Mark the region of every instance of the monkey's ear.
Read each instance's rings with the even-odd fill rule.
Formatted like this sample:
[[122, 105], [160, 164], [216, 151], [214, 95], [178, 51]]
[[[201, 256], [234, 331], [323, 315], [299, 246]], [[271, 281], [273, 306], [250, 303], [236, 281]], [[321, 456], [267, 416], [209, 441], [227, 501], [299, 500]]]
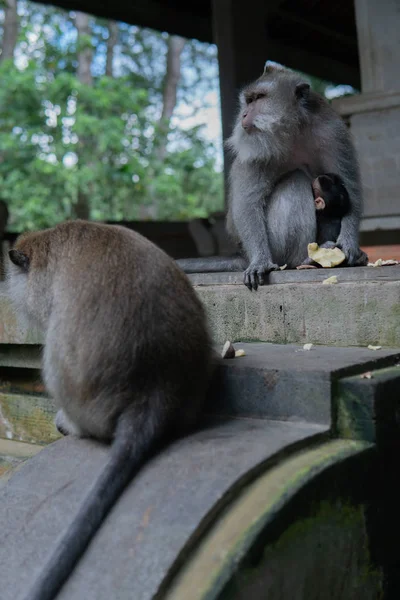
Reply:
[[310, 91], [310, 85], [307, 83], [301, 83], [296, 85], [295, 92], [296, 98], [300, 99], [309, 97], [308, 96]]
[[29, 269], [30, 261], [27, 255], [18, 250], [10, 250], [9, 253], [9, 257], [12, 263], [19, 267], [24, 271], [27, 272]]
[[315, 199], [315, 203], [316, 209], [317, 211], [326, 209], [325, 208], [325, 202], [323, 198], [319, 196]]
[[278, 71], [284, 72], [288, 70], [280, 64], [273, 61], [267, 60], [264, 65], [263, 75], [270, 74], [276, 72], [280, 72]]

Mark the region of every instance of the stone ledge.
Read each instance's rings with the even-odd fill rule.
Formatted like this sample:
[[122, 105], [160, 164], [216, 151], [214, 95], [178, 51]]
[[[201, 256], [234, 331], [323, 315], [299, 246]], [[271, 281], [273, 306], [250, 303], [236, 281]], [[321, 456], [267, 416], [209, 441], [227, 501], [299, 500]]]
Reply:
[[286, 284], [260, 287], [257, 292], [251, 292], [242, 284], [195, 285], [196, 290], [207, 309], [215, 342], [222, 345], [226, 340], [237, 341], [263, 341], [282, 344], [295, 343], [301, 344], [310, 343], [335, 346], [359, 346], [378, 345], [392, 347], [400, 347], [400, 281], [373, 281], [341, 282], [339, 274], [339, 284], [324, 285], [320, 283]]
[[[310, 343], [335, 346], [357, 346], [380, 345], [394, 348], [400, 346], [400, 266], [393, 267], [318, 269], [304, 271], [290, 270], [271, 273], [268, 285], [259, 288], [257, 292], [250, 292], [242, 283], [242, 273], [210, 273], [189, 275], [191, 280], [208, 313], [215, 343], [222, 344], [227, 340], [236, 341], [262, 341], [276, 343]], [[29, 345], [42, 343], [40, 335], [19, 322], [9, 300], [0, 285], [0, 344]], [[338, 283], [333, 285], [322, 285], [322, 281], [332, 275], [337, 275]]]
[[[113, 598], [151, 600], [175, 561], [191, 539], [197, 540], [208, 524], [240, 489], [283, 450], [286, 455], [315, 442], [327, 428], [313, 424], [265, 422], [248, 419], [236, 419], [213, 423], [207, 428], [172, 444], [145, 466], [134, 479], [111, 512], [59, 596], [61, 600], [96, 600]], [[108, 458], [108, 448], [91, 441], [66, 438], [48, 446], [26, 464], [0, 488], [0, 521], [2, 525], [2, 543], [0, 547], [0, 563], [2, 567], [1, 599], [8, 600], [25, 596], [31, 587], [34, 576], [43, 565], [72, 519], [93, 481]]]
[[[353, 283], [368, 281], [373, 282], [400, 281], [400, 265], [380, 267], [356, 267], [325, 269], [321, 268], [305, 270], [298, 270], [294, 269], [271, 272], [268, 276], [267, 282], [267, 286], [283, 284], [287, 284], [320, 283], [327, 278], [333, 275], [337, 276], [339, 282], [355, 282]], [[243, 271], [238, 272], [214, 273], [207, 273], [189, 274], [188, 276], [194, 286], [203, 286], [220, 284], [227, 285], [234, 285], [243, 284]]]
[[400, 92], [379, 92], [377, 93], [364, 93], [336, 99], [332, 101], [332, 105], [339, 114], [344, 117], [365, 112], [383, 111], [388, 109], [400, 107]]

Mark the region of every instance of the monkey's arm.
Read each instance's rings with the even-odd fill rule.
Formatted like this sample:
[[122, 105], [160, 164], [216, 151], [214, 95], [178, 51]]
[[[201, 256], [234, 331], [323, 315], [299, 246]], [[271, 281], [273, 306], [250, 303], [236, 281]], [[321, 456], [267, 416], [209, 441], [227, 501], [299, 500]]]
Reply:
[[321, 172], [329, 172], [338, 173], [342, 178], [350, 198], [350, 211], [342, 218], [340, 231], [336, 245], [341, 248], [346, 256], [346, 262], [348, 266], [365, 266], [368, 262], [368, 257], [360, 248], [358, 243], [360, 222], [363, 209], [363, 200], [358, 163], [354, 148], [348, 131], [346, 126], [341, 119], [337, 124], [337, 147], [335, 153], [336, 159], [334, 164], [330, 164], [324, 165], [329, 169]]
[[244, 164], [231, 170], [231, 193], [230, 202], [231, 220], [250, 264], [244, 272], [244, 284], [251, 290], [257, 290], [258, 286], [265, 284], [265, 276], [271, 271], [280, 268], [273, 261], [268, 236], [266, 218], [266, 202], [272, 190], [273, 185], [271, 179], [252, 173], [249, 166]]
[[351, 212], [343, 218], [340, 233], [336, 245], [343, 251], [346, 256], [346, 261], [348, 266], [366, 266], [368, 263], [368, 256], [360, 248], [358, 242], [358, 238], [360, 217], [353, 212]]

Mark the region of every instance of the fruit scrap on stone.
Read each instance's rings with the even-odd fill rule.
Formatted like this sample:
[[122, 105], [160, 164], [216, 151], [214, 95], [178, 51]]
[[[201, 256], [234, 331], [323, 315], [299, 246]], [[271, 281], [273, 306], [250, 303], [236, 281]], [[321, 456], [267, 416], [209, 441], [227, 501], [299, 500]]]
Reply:
[[368, 263], [369, 268], [370, 267], [389, 266], [396, 265], [400, 264], [399, 261], [391, 259], [385, 260], [381, 259], [376, 259], [378, 260], [373, 263]]
[[230, 341], [226, 341], [223, 348], [221, 355], [223, 359], [228, 359], [235, 358], [235, 349], [233, 345]]
[[320, 248], [317, 243], [309, 243], [308, 246], [308, 257], [325, 268], [329, 268], [334, 267], [344, 262], [345, 258], [345, 254], [338, 248], [328, 249], [330, 248]]
[[366, 372], [361, 375], [361, 378], [370, 379], [373, 377], [372, 373], [370, 372]]
[[338, 283], [338, 281], [337, 276], [332, 276], [322, 281], [322, 284], [333, 284]]

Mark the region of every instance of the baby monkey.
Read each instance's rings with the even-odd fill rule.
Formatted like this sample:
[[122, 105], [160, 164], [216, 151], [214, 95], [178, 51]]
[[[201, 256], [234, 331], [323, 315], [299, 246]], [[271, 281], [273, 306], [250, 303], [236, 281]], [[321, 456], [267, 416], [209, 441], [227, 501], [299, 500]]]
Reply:
[[329, 242], [335, 245], [340, 233], [342, 219], [350, 210], [350, 197], [341, 177], [339, 175], [331, 173], [326, 173], [316, 178], [312, 184], [312, 188], [315, 201], [317, 224], [317, 238], [316, 242], [320, 246]]
[[203, 307], [185, 274], [164, 252], [139, 234], [123, 227], [91, 223], [79, 220], [64, 223], [47, 230], [25, 234], [19, 238], [10, 253], [9, 293], [21, 315], [40, 327], [44, 336], [43, 374], [47, 389], [60, 408], [56, 421], [59, 431], [112, 443], [108, 462], [91, 488], [77, 515], [65, 532], [25, 600], [52, 600], [61, 588], [117, 498], [143, 464], [167, 441], [190, 430], [201, 416], [213, 363], [211, 342]]

